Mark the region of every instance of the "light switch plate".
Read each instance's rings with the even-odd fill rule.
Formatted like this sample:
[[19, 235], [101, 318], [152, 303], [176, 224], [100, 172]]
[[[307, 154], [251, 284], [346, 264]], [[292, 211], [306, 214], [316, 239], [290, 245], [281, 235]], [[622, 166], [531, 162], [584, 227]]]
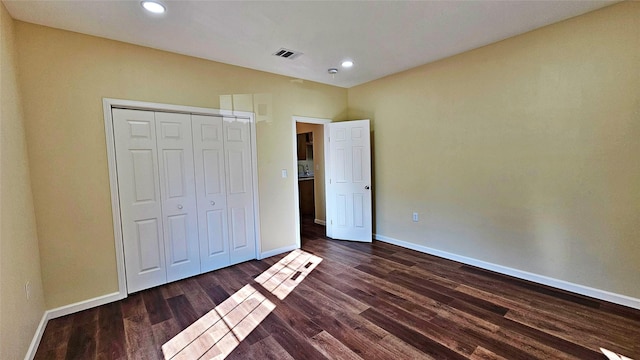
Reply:
[[287, 175], [287, 171], [286, 169], [282, 169], [281, 176], [282, 174], [282, 178], [287, 178], [288, 174]]

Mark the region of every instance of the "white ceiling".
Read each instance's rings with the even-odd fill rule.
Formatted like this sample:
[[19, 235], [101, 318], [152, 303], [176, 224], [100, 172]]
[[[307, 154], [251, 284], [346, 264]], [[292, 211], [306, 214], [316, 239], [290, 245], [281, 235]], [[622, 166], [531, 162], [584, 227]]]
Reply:
[[[153, 16], [145, 12], [138, 1], [23, 1], [3, 1], [12, 17], [19, 20], [107, 38], [293, 77], [347, 88], [504, 39], [612, 4], [617, 1], [580, 0], [496, 1], [200, 1], [163, 1], [168, 11], [160, 16]], [[271, 55], [281, 47], [301, 51], [303, 55], [294, 60], [283, 59]], [[341, 60], [351, 58], [356, 63], [352, 69], [340, 69]], [[327, 73], [329, 67], [337, 67], [341, 71], [334, 76]]]

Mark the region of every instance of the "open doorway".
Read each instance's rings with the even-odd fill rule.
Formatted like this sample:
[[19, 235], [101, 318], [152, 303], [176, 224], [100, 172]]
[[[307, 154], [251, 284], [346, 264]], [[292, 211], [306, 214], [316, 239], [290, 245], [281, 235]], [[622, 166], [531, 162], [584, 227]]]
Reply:
[[[298, 246], [302, 247], [302, 239], [316, 238], [325, 235], [326, 210], [325, 191], [325, 172], [324, 125], [330, 123], [332, 120], [293, 116], [294, 156], [296, 181], [295, 185], [296, 213], [296, 235]], [[304, 237], [301, 232], [305, 232]]]
[[[315, 165], [319, 163], [319, 159], [314, 159], [314, 134], [319, 132], [315, 129], [316, 125], [301, 123], [297, 123], [297, 159], [298, 157], [297, 168], [300, 218], [314, 220], [316, 212], [315, 205], [315, 190], [316, 186], [314, 182], [316, 169]], [[300, 131], [313, 130], [308, 132], [302, 132]]]

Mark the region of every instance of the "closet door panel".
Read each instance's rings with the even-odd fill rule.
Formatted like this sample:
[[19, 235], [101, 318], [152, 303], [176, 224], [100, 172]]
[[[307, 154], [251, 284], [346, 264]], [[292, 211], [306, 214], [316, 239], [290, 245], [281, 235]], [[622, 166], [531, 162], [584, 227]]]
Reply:
[[226, 222], [226, 218], [224, 210], [210, 210], [205, 212], [206, 218], [206, 229], [207, 236], [205, 237], [207, 245], [206, 252], [200, 256], [211, 257], [219, 255], [223, 258], [218, 265], [221, 267], [229, 264], [228, 253], [227, 239]]
[[130, 293], [162, 284], [167, 281], [165, 265], [165, 254], [162, 225], [162, 215], [156, 143], [156, 130], [153, 112], [134, 110], [112, 109], [116, 153], [117, 173], [119, 193], [127, 285], [128, 291]]
[[195, 186], [191, 123], [190, 115], [184, 114], [155, 112], [155, 114], [160, 173], [160, 191], [162, 198], [163, 224], [163, 233], [165, 241], [165, 256], [167, 267], [167, 281], [173, 281], [200, 274], [200, 261]]
[[195, 165], [197, 202], [200, 242], [200, 251], [202, 272], [214, 270], [230, 265], [228, 235], [226, 189], [223, 131], [223, 122], [221, 117], [192, 115], [193, 142]]
[[251, 155], [250, 126], [248, 122], [232, 118], [224, 118], [223, 124], [226, 179], [228, 184], [227, 197], [227, 209], [229, 229], [229, 239], [231, 263], [234, 264], [255, 258], [255, 241], [253, 201], [253, 182], [251, 168]]

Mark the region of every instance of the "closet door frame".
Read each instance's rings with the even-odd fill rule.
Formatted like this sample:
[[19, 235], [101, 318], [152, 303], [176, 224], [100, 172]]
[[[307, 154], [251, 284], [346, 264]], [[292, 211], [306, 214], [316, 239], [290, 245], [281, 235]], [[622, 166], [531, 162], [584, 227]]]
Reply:
[[118, 188], [117, 167], [115, 152], [115, 139], [113, 127], [112, 108], [189, 114], [194, 115], [208, 115], [230, 117], [234, 117], [247, 120], [250, 124], [251, 158], [251, 166], [253, 193], [254, 226], [256, 247], [255, 259], [258, 259], [261, 252], [261, 247], [259, 207], [257, 166], [256, 131], [255, 114], [251, 112], [225, 110], [157, 103], [108, 98], [103, 98], [103, 106], [107, 153], [113, 224], [117, 274], [118, 278], [118, 293], [108, 296], [114, 300], [126, 298], [128, 294], [125, 272], [123, 235], [122, 231], [120, 201]]

